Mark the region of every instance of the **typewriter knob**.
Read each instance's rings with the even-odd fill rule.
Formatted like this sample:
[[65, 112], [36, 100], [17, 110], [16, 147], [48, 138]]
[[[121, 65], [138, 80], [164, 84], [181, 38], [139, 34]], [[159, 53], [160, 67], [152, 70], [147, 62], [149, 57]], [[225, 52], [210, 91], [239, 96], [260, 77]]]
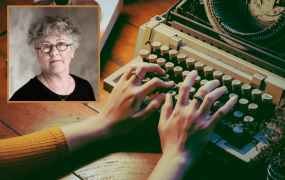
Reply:
[[179, 65], [180, 64], [184, 64], [186, 60], [186, 55], [184, 54], [178, 54], [177, 57]]
[[156, 63], [157, 61], [157, 55], [153, 54], [149, 55], [149, 62], [152, 63]]
[[223, 84], [226, 86], [230, 86], [232, 81], [232, 77], [228, 75], [224, 75], [222, 78]]
[[261, 91], [258, 89], [253, 89], [251, 93], [252, 95], [252, 99], [256, 101], [261, 99]]
[[163, 58], [159, 58], [157, 59], [157, 63], [160, 67], [164, 67], [166, 63], [166, 60]]
[[266, 94], [266, 93], [262, 95], [262, 102], [263, 100], [264, 104], [267, 104], [272, 103], [273, 99], [273, 96], [269, 94]]
[[233, 80], [232, 83], [232, 90], [235, 92], [239, 91], [241, 88], [241, 81], [237, 80]]
[[169, 51], [169, 54], [170, 58], [177, 57], [178, 52], [177, 51], [172, 49], [172, 50]]
[[144, 49], [140, 51], [140, 56], [144, 59], [148, 57], [149, 55], [149, 51], [148, 51]]
[[161, 46], [161, 51], [163, 54], [168, 53], [169, 53], [169, 47], [167, 46]]
[[242, 95], [247, 96], [251, 93], [251, 86], [247, 84], [243, 84], [242, 87]]
[[166, 70], [167, 73], [169, 70], [173, 70], [174, 68], [174, 64], [170, 62], [169, 62], [165, 64]]
[[203, 70], [204, 64], [201, 62], [196, 62], [195, 65], [195, 69], [198, 71]]
[[169, 75], [168, 74], [164, 74], [160, 76], [160, 79], [166, 82], [167, 81], [169, 81]]
[[185, 80], [185, 79], [190, 72], [191, 71], [186, 70], [182, 72], [183, 80]]
[[159, 42], [153, 42], [152, 46], [153, 46], [154, 51], [160, 49], [161, 47], [161, 43]]
[[248, 105], [249, 101], [247, 99], [243, 98], [242, 97], [239, 101], [239, 103], [240, 109], [244, 110], [248, 108]]
[[250, 116], [245, 116], [244, 121], [244, 123], [249, 125], [250, 126], [254, 125], [255, 121], [254, 123], [254, 118]]
[[254, 103], [250, 103], [252, 104], [249, 104], [248, 108], [250, 115], [253, 115], [257, 113], [258, 111], [258, 105]]
[[214, 79], [216, 79], [221, 80], [222, 78], [223, 73], [220, 71], [214, 71], [213, 74]]
[[201, 79], [200, 85], [203, 86], [209, 81], [205, 79], [203, 79], [202, 81]]

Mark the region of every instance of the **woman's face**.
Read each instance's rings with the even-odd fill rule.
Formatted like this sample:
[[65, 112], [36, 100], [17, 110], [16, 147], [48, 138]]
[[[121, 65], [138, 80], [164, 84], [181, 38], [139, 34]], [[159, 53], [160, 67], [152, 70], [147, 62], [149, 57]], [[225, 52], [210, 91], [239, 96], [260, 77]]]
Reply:
[[[50, 52], [45, 52], [44, 54], [41, 50], [37, 50], [37, 57], [39, 62], [40, 62], [43, 72], [50, 74], [58, 74], [65, 73], [63, 72], [69, 73], [69, 65], [71, 61], [71, 60], [74, 56], [74, 50], [71, 49], [71, 45], [70, 47], [69, 45], [65, 51], [58, 51], [56, 47], [55, 46], [51, 46], [51, 48]], [[67, 34], [63, 34], [60, 38], [52, 29], [51, 33], [53, 34], [47, 37], [43, 36], [37, 40], [37, 47], [39, 48], [43, 45], [57, 45], [58, 43], [63, 42], [67, 44], [68, 46], [70, 43]]]

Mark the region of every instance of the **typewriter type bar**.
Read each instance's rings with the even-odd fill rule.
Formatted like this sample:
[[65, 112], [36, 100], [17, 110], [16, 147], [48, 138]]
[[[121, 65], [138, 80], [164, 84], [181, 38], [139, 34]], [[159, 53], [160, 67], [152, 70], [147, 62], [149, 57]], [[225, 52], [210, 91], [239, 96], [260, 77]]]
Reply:
[[[253, 159], [260, 151], [259, 149], [265, 145], [264, 138], [261, 132], [258, 129], [254, 134], [248, 135], [238, 126], [229, 129], [229, 126], [239, 121], [249, 126], [253, 129], [256, 122], [259, 128], [264, 121], [260, 120], [255, 122], [251, 116], [244, 116], [249, 113], [255, 114], [257, 110], [258, 105], [254, 103], [250, 103], [246, 97], [255, 97], [263, 98], [263, 102], [269, 102], [272, 114], [275, 107], [281, 107], [284, 103], [285, 79], [270, 72], [256, 66], [237, 57], [187, 35], [164, 24], [162, 19], [153, 18], [140, 28], [135, 55], [142, 50], [146, 50], [150, 54], [155, 53], [151, 46], [144, 43], [149, 41], [151, 45], [155, 42], [159, 42], [161, 47], [160, 56], [168, 53], [169, 59], [176, 58], [178, 65], [185, 67], [191, 66], [195, 62], [193, 68], [202, 69], [197, 74], [201, 73], [202, 78], [208, 77], [209, 72], [213, 72], [213, 77], [209, 78], [219, 78], [223, 84], [232, 88], [234, 92], [236, 86], [240, 88], [241, 97], [237, 103], [237, 107], [238, 111], [231, 112], [231, 116], [223, 120], [218, 124], [211, 137], [207, 150], [216, 154], [226, 161], [233, 164], [246, 171], [250, 170], [257, 163]], [[128, 65], [126, 65], [114, 73], [104, 80], [104, 89], [110, 93], [125, 71]], [[145, 51], [141, 55], [135, 57], [129, 64], [140, 62], [148, 61]], [[173, 68], [173, 71], [177, 71], [174, 77], [182, 78], [184, 73], [180, 73], [180, 68]], [[196, 84], [197, 88], [206, 83], [206, 79], [199, 79]], [[216, 102], [214, 108], [221, 106], [223, 102]], [[234, 138], [227, 139], [227, 130]], [[161, 59], [155, 62], [164, 63]], [[144, 102], [149, 102], [149, 96]], [[247, 140], [241, 140], [245, 135]], [[150, 61], [154, 61], [152, 56]], [[233, 93], [227, 96], [235, 95]]]

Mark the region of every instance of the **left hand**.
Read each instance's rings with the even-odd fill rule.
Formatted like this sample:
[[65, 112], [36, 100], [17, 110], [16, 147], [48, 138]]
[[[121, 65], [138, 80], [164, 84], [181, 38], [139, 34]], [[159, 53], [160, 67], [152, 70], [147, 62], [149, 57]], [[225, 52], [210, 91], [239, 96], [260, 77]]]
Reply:
[[140, 111], [138, 111], [145, 97], [159, 87], [168, 88], [174, 85], [174, 81], [165, 82], [157, 78], [153, 78], [148, 82], [142, 85], [141, 80], [135, 75], [130, 74], [135, 71], [137, 75], [141, 78], [145, 76], [147, 72], [155, 72], [160, 75], [165, 74], [165, 71], [156, 64], [144, 63], [130, 65], [114, 88], [103, 109], [99, 114], [99, 119], [107, 123], [107, 135], [112, 136], [123, 135], [128, 133], [140, 125], [154, 112], [160, 107], [165, 98], [165, 94], [160, 94], [148, 104], [145, 108]]

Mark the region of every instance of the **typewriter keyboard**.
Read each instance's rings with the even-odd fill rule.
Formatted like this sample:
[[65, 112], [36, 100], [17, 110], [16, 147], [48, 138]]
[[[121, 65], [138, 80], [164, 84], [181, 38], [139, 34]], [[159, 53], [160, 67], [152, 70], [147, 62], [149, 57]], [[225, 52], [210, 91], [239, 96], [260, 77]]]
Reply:
[[146, 50], [141, 50], [140, 55], [145, 63], [157, 63], [160, 67], [166, 71], [166, 75], [158, 76], [157, 74], [151, 73], [147, 74], [143, 79], [143, 83], [148, 82], [152, 77], [157, 77], [164, 81], [174, 80], [175, 84], [174, 86], [168, 89], [158, 89], [158, 93], [169, 93], [173, 96], [173, 101], [175, 104], [179, 93], [179, 88], [187, 75], [189, 73], [193, 70], [197, 70], [198, 74], [193, 86], [190, 91], [189, 102], [193, 99], [193, 95], [198, 91], [200, 87], [204, 85], [209, 81], [216, 79], [220, 80], [220, 86], [227, 86], [228, 92], [219, 98], [213, 105], [211, 109], [212, 113], [210, 115], [214, 113], [228, 101], [231, 96], [238, 96], [238, 100], [236, 104], [224, 118], [219, 123], [213, 131], [230, 145], [240, 150], [241, 150], [251, 142], [255, 142], [254, 136], [265, 128], [265, 122], [269, 122], [274, 117], [276, 105], [272, 103], [273, 97], [269, 94], [263, 94], [259, 89], [255, 89], [248, 84], [243, 84], [239, 79], [234, 79], [229, 75], [225, 74], [218, 69], [214, 69], [206, 64], [205, 64], [183, 54], [179, 54], [176, 50], [171, 49], [167, 46], [163, 46], [158, 42], [154, 42], [150, 53]]

